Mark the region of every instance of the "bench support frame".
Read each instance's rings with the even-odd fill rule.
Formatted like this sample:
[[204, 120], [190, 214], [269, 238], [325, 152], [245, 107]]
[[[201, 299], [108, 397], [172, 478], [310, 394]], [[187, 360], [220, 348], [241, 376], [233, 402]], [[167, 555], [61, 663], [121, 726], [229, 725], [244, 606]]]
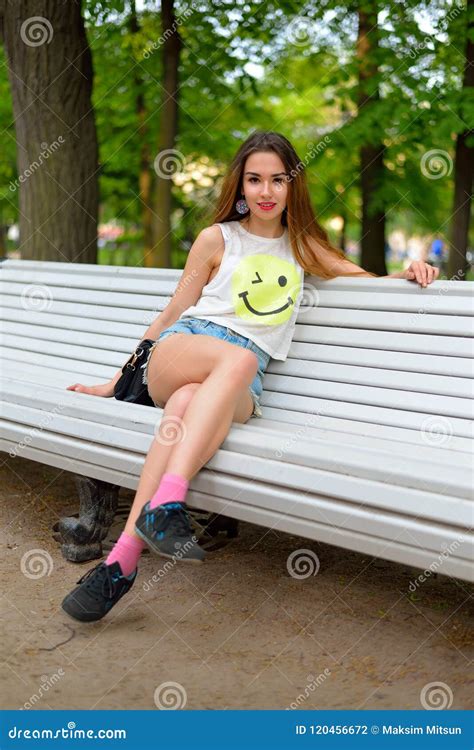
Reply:
[[55, 525], [56, 539], [61, 545], [61, 551], [64, 558], [73, 562], [82, 562], [103, 557], [102, 542], [107, 535], [114, 518], [118, 505], [118, 498], [120, 486], [93, 478], [75, 475], [75, 480], [78, 492], [80, 504], [79, 509], [79, 517], [64, 517]]

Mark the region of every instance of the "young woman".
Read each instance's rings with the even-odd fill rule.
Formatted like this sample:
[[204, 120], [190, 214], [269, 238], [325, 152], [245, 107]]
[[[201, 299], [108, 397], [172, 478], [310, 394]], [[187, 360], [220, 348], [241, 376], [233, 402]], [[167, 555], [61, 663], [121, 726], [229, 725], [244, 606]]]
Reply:
[[[242, 423], [261, 415], [259, 402], [263, 376], [271, 358], [285, 361], [293, 336], [306, 271], [326, 280], [340, 276], [374, 276], [347, 259], [342, 252], [331, 246], [312, 209], [302, 163], [288, 139], [276, 132], [255, 132], [241, 145], [230, 166], [219, 198], [214, 224], [201, 231], [191, 249], [180, 281], [171, 301], [143, 335], [155, 340], [144, 370], [144, 380], [154, 404], [164, 409], [159, 431], [178, 419], [183, 439], [170, 445], [159, 437], [151, 443], [125, 530], [106, 559], [88, 572], [62, 603], [63, 610], [80, 621], [100, 620], [132, 586], [136, 578], [138, 560], [145, 544], [156, 554], [188, 562], [202, 562], [204, 554], [192, 534], [185, 503], [189, 482], [214, 454], [225, 439], [233, 422]], [[440, 271], [423, 262], [413, 262], [407, 270], [390, 276], [412, 280], [424, 287], [436, 279]], [[97, 386], [71, 385], [67, 389], [111, 398], [120, 370], [111, 382]]]

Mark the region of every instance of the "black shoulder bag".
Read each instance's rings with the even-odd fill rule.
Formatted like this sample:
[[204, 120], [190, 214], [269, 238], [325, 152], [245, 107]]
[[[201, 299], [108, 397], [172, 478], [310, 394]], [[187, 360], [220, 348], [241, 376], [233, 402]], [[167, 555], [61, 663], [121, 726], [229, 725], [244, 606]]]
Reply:
[[151, 339], [144, 339], [137, 347], [135, 351], [130, 357], [123, 367], [121, 376], [114, 387], [114, 397], [118, 400], [150, 406], [155, 406], [148, 393], [147, 385], [143, 383], [144, 366], [148, 359], [151, 347], [156, 342]]

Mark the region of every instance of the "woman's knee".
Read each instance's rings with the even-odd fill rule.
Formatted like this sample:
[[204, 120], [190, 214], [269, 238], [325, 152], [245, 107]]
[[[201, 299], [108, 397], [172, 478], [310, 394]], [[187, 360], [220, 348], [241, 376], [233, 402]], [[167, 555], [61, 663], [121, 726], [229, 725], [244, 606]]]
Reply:
[[254, 352], [244, 349], [240, 349], [240, 351], [235, 353], [231, 365], [230, 376], [234, 378], [237, 384], [242, 385], [249, 385], [253, 380], [258, 372], [259, 364], [257, 356]]
[[171, 394], [165, 405], [164, 413], [168, 415], [172, 414], [174, 416], [182, 417], [195, 393], [201, 384], [199, 383], [189, 383], [179, 388]]

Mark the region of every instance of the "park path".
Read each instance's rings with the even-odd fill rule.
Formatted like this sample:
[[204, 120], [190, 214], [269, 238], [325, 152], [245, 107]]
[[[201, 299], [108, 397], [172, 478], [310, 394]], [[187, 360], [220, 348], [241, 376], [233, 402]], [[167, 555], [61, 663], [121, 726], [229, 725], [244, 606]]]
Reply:
[[[135, 586], [104, 621], [90, 625], [73, 622], [60, 608], [61, 599], [94, 563], [76, 565], [63, 560], [49, 529], [65, 507], [75, 503], [75, 488], [71, 474], [3, 453], [1, 472], [3, 618], [2, 651], [8, 667], [4, 669], [3, 708], [73, 709], [156, 709], [171, 682], [168, 694], [192, 709], [257, 708], [348, 709], [420, 709], [420, 693], [428, 683], [441, 682], [454, 710], [472, 707], [469, 660], [473, 658], [473, 640], [469, 625], [471, 585], [441, 577], [429, 579], [413, 594], [408, 585], [420, 573], [410, 568], [243, 523], [239, 538], [210, 555], [203, 566], [177, 566], [163, 574], [163, 560], [144, 554]], [[321, 564], [318, 574], [299, 581], [287, 572], [287, 557], [295, 550], [305, 548], [316, 552]], [[39, 579], [20, 567], [32, 550], [38, 550], [49, 567]], [[122, 489], [121, 500], [129, 503], [133, 493]]]

